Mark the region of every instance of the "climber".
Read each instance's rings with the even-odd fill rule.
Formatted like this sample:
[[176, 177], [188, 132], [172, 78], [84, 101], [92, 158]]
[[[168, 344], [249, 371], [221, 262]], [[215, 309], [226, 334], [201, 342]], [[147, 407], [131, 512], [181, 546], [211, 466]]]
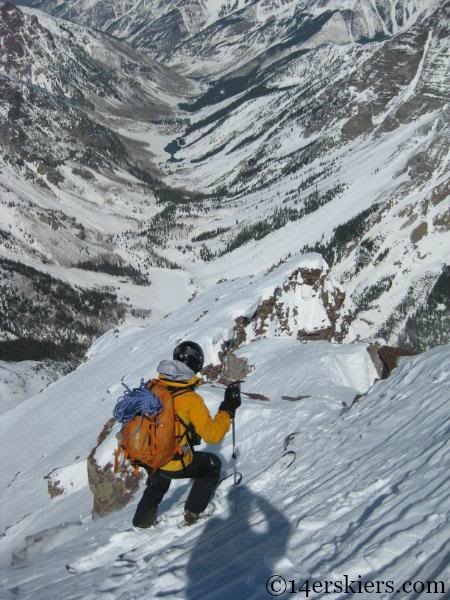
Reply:
[[174, 400], [176, 436], [182, 451], [175, 455], [172, 460], [155, 472], [145, 466], [148, 476], [146, 488], [136, 510], [133, 520], [133, 526], [140, 528], [147, 528], [155, 524], [159, 504], [168, 490], [172, 479], [181, 479], [188, 478], [194, 481], [185, 504], [184, 518], [187, 525], [194, 524], [207, 506], [213, 494], [220, 477], [221, 461], [214, 453], [194, 450], [194, 446], [200, 444], [202, 439], [207, 443], [214, 444], [220, 443], [229, 429], [236, 410], [241, 404], [239, 383], [232, 383], [225, 390], [224, 399], [220, 405], [218, 413], [212, 418], [202, 397], [195, 391], [202, 381], [198, 374], [203, 367], [204, 355], [200, 345], [191, 341], [186, 341], [177, 345], [173, 352], [173, 360], [162, 360], [158, 366], [158, 381], [171, 392]]

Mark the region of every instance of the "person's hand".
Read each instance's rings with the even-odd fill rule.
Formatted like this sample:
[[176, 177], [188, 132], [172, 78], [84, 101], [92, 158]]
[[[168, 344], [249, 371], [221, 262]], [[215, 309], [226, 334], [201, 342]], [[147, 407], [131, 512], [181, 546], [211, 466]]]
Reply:
[[225, 390], [224, 398], [218, 410], [222, 410], [228, 412], [232, 418], [234, 418], [236, 409], [241, 405], [240, 382], [234, 382], [229, 384]]

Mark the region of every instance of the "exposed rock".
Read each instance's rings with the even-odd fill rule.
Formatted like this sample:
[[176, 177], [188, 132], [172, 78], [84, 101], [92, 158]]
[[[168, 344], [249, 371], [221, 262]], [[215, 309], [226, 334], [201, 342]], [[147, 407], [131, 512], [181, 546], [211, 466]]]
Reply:
[[[300, 341], [313, 340], [332, 340], [337, 334], [341, 336], [343, 331], [337, 328], [337, 323], [342, 305], [346, 294], [327, 280], [328, 270], [299, 268], [293, 272], [281, 286], [276, 288], [271, 296], [260, 303], [252, 317], [246, 320], [236, 321], [237, 329], [236, 334], [239, 339], [245, 340], [284, 335], [295, 335]], [[239, 342], [235, 338], [234, 347], [238, 347]]]
[[48, 474], [43, 478], [47, 481], [48, 488], [48, 492], [52, 500], [53, 499], [64, 494], [64, 488], [61, 483], [60, 479], [55, 478], [55, 473], [58, 471], [55, 469]]
[[450, 213], [448, 212], [444, 212], [439, 215], [435, 215], [437, 216], [433, 219], [433, 226], [439, 230], [442, 231], [449, 231], [450, 229]]
[[114, 475], [114, 467], [112, 460], [104, 465], [99, 465], [96, 460], [96, 452], [104, 442], [110, 438], [115, 423], [115, 419], [111, 417], [105, 424], [97, 439], [97, 444], [92, 450], [87, 460], [88, 470], [88, 479], [90, 488], [93, 494], [93, 505], [92, 514], [93, 518], [98, 518], [106, 515], [125, 506], [133, 497], [139, 487], [140, 481], [143, 476], [141, 472], [138, 477], [136, 477], [131, 466], [127, 464], [120, 465], [120, 470], [118, 475]]
[[285, 451], [286, 451], [288, 447], [295, 439], [300, 433], [300, 432], [296, 431], [298, 432], [293, 432], [291, 433], [285, 438], [283, 446], [284, 450]]
[[246, 343], [247, 339], [246, 327], [250, 321], [247, 317], [242, 316], [235, 319], [234, 334], [233, 340], [232, 349], [235, 349]]
[[232, 380], [242, 380], [246, 378], [248, 374], [252, 371], [252, 367], [248, 363], [247, 359], [243, 357], [241, 358], [230, 352], [227, 356], [224, 373], [226, 377]]
[[341, 341], [347, 331], [351, 319], [350, 315], [341, 316], [340, 311], [345, 298], [345, 293], [334, 285], [328, 278], [329, 270], [324, 260], [323, 269], [300, 267], [292, 272], [283, 283], [275, 288], [271, 296], [260, 301], [251, 316], [241, 316], [235, 319], [234, 336], [219, 352], [219, 365], [208, 364], [201, 373], [210, 381], [222, 380], [225, 385], [227, 381], [245, 379], [252, 369], [245, 359], [237, 357], [234, 351], [253, 340], [270, 337], [287, 336], [295, 336], [299, 341], [332, 340]]
[[428, 231], [428, 226], [427, 222], [422, 222], [412, 231], [411, 236], [411, 241], [415, 244], [419, 242], [423, 237], [427, 235]]
[[382, 346], [379, 350], [379, 355], [384, 365], [387, 370], [387, 377], [398, 365], [398, 359], [403, 356], [414, 356], [418, 353], [404, 348], [400, 348], [387, 346]]
[[3, 41], [2, 48], [2, 58], [0, 58], [0, 64], [6, 71], [13, 71], [21, 75], [24, 75], [24, 68], [27, 72], [31, 67], [29, 62], [23, 59], [28, 58], [30, 46], [34, 46], [35, 51], [37, 55], [33, 57], [35, 62], [42, 57], [41, 48], [45, 48], [49, 53], [55, 50], [54, 40], [52, 34], [41, 26], [36, 16], [26, 19], [24, 13], [17, 8], [14, 4], [7, 2], [0, 9], [0, 37]]
[[371, 108], [369, 104], [359, 106], [356, 114], [349, 118], [349, 119], [343, 126], [341, 131], [343, 140], [351, 140], [355, 139], [372, 127], [372, 119]]
[[383, 378], [383, 373], [384, 375], [385, 368], [384, 364], [379, 355], [379, 346], [375, 344], [371, 344], [366, 348], [369, 354], [376, 369], [379, 379]]
[[372, 344], [368, 346], [367, 350], [376, 368], [378, 375], [381, 379], [386, 379], [398, 365], [398, 358], [404, 356], [413, 356], [418, 353], [405, 348], [386, 346], [380, 346], [376, 344]]
[[297, 334], [298, 339], [303, 342], [308, 341], [329, 341], [333, 337], [334, 331], [333, 327], [331, 325], [330, 327], [313, 332], [310, 332], [306, 330], [299, 330]]
[[216, 381], [219, 377], [222, 372], [223, 368], [223, 367], [222, 363], [218, 364], [219, 365], [214, 365], [210, 363], [203, 368], [201, 372], [202, 376], [208, 381]]
[[229, 349], [227, 355], [224, 348], [219, 354], [220, 363], [217, 365], [208, 364], [202, 371], [202, 375], [206, 378], [207, 381], [218, 381], [224, 383], [225, 385], [231, 381], [244, 380], [253, 369], [252, 365], [249, 365], [247, 359], [236, 356], [231, 349]]

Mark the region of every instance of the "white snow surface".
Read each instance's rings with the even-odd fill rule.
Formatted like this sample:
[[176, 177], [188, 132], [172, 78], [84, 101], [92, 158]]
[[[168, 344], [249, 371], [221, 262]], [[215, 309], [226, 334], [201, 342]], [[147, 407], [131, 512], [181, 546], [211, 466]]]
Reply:
[[25, 361], [14, 363], [0, 361], [0, 415], [10, 410], [24, 400], [39, 393], [50, 383], [58, 378], [59, 374], [57, 370], [51, 368], [51, 365], [36, 361]]
[[[224, 486], [216, 493], [214, 515], [191, 528], [178, 528], [188, 487], [185, 481], [174, 482], [161, 507], [161, 522], [147, 533], [129, 530], [138, 496], [125, 508], [102, 519], [91, 521], [92, 498], [87, 483], [85, 461], [121, 390], [120, 377], [131, 383], [153, 375], [158, 360], [169, 357], [175, 342], [188, 336], [202, 343], [208, 361], [216, 362], [221, 340], [228, 340], [235, 316], [251, 310], [250, 299], [264, 297], [299, 264], [317, 264], [317, 254], [289, 260], [266, 276], [243, 278], [218, 284], [153, 326], [127, 327], [106, 334], [92, 346], [87, 361], [72, 373], [0, 417], [0, 435], [7, 452], [0, 474], [2, 503], [0, 550], [2, 600], [16, 597], [35, 600], [159, 598], [264, 598], [267, 577], [276, 573], [300, 586], [305, 579], [342, 581], [346, 574], [352, 579], [394, 581], [398, 587], [406, 580], [435, 580], [449, 584], [449, 456], [448, 451], [450, 346], [436, 348], [420, 356], [404, 359], [389, 380], [374, 382], [376, 374], [364, 344], [300, 343], [289, 336], [252, 341], [237, 352], [253, 367], [242, 390], [266, 395], [269, 401], [245, 399], [236, 419], [238, 453], [237, 464], [244, 477], [234, 503], [232, 486]], [[259, 474], [287, 449], [296, 450], [297, 460], [287, 471], [279, 467]], [[232, 471], [231, 434], [214, 450], [222, 457], [224, 473]], [[220, 389], [206, 385], [200, 391], [214, 414], [223, 396]], [[51, 473], [66, 487], [63, 495], [51, 500], [44, 477]], [[368, 394], [349, 409], [342, 406], [358, 392]], [[81, 571], [75, 576], [64, 570], [68, 562]], [[282, 397], [311, 396], [296, 402]], [[128, 561], [117, 557], [129, 550]], [[342, 594], [314, 596], [344, 598]]]

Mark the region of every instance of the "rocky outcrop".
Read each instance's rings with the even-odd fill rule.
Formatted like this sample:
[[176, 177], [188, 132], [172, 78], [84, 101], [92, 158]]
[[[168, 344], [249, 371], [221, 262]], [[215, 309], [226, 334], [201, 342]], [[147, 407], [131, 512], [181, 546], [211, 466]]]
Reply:
[[97, 444], [92, 450], [87, 460], [88, 478], [90, 488], [93, 494], [93, 503], [92, 514], [93, 518], [98, 518], [120, 509], [130, 501], [139, 488], [142, 472], [137, 477], [133, 472], [132, 466], [126, 463], [121, 465], [118, 475], [114, 473], [113, 456], [111, 452], [111, 460], [103, 464], [98, 458], [100, 451], [105, 443], [111, 442], [114, 438], [113, 431], [113, 427], [116, 422], [114, 418], [110, 418], [105, 424], [97, 439]]
[[144, 475], [143, 471], [135, 471], [127, 460], [118, 465], [118, 472], [114, 473], [114, 451], [117, 446], [115, 434], [118, 427], [115, 419], [111, 418], [104, 425], [98, 436], [97, 441], [86, 460], [80, 460], [79, 456], [73, 464], [55, 468], [43, 478], [47, 481], [49, 495], [52, 500], [59, 497], [66, 496], [88, 485], [93, 495], [92, 516], [94, 520], [122, 508], [129, 503], [139, 488], [142, 479]]
[[207, 365], [202, 374], [210, 381], [244, 380], [253, 368], [246, 359], [236, 355], [235, 351], [247, 344], [258, 339], [283, 336], [296, 337], [300, 342], [320, 340], [333, 341], [342, 341], [352, 320], [350, 315], [343, 315], [341, 310], [346, 294], [334, 284], [326, 261], [317, 254], [309, 266], [300, 266], [294, 269], [281, 285], [276, 286], [268, 297], [259, 299], [252, 313], [235, 318], [235, 324], [232, 338], [226, 342], [218, 353], [219, 363]]
[[[12, 2], [6, 2], [0, 9], [0, 38], [2, 42], [2, 53], [0, 57], [0, 65], [7, 72], [13, 72], [17, 75], [26, 76], [31, 75], [31, 64], [43, 58], [45, 53], [51, 54], [56, 48], [52, 33], [41, 26], [36, 16], [28, 18]], [[35, 53], [32, 60], [26, 60], [31, 54], [31, 47]]]
[[55, 469], [48, 474], [43, 478], [47, 481], [48, 491], [51, 499], [53, 499], [64, 494], [64, 488], [60, 480], [57, 475], [57, 469]]
[[338, 324], [341, 308], [346, 294], [336, 287], [328, 278], [328, 267], [321, 268], [300, 268], [294, 271], [281, 286], [276, 288], [270, 297], [260, 302], [252, 317], [245, 320], [240, 319], [236, 320], [236, 333], [234, 346], [238, 347], [241, 343], [261, 338], [284, 335], [295, 336], [301, 341], [322, 340], [330, 340], [342, 337], [344, 325]]
[[398, 358], [405, 356], [413, 356], [418, 353], [405, 348], [396, 347], [376, 344], [370, 344], [367, 349], [368, 353], [369, 353], [376, 368], [379, 378], [383, 379], [387, 378], [398, 365]]

